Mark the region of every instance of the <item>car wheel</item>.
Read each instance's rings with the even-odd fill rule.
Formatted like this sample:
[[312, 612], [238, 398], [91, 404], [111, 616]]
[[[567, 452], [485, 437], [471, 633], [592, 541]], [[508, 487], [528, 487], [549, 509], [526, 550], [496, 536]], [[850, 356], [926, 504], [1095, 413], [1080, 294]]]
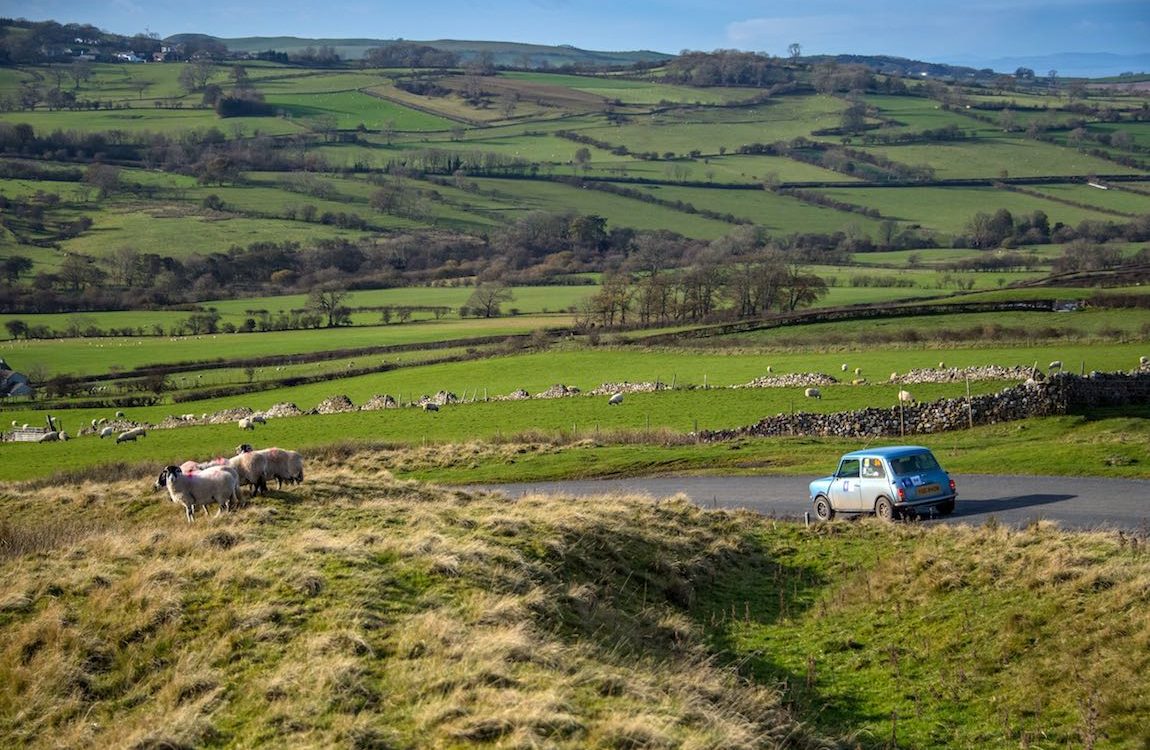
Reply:
[[937, 512], [942, 516], [950, 515], [955, 509], [955, 501], [952, 499], [937, 506]]
[[829, 521], [834, 518], [835, 513], [827, 497], [823, 496], [818, 496], [814, 502], [814, 513], [816, 518], [820, 521]]
[[885, 497], [879, 497], [875, 504], [875, 516], [884, 521], [893, 521], [895, 518], [895, 510], [890, 500]]

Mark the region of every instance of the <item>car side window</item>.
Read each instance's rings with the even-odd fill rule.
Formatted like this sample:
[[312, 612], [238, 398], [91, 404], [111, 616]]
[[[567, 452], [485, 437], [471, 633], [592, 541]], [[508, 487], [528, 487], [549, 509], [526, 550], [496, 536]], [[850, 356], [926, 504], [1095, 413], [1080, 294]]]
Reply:
[[864, 458], [862, 464], [862, 477], [867, 478], [883, 478], [885, 474], [880, 458]]
[[860, 463], [859, 459], [844, 459], [841, 463], [838, 471], [835, 477], [842, 478], [855, 478], [859, 477], [860, 467]]

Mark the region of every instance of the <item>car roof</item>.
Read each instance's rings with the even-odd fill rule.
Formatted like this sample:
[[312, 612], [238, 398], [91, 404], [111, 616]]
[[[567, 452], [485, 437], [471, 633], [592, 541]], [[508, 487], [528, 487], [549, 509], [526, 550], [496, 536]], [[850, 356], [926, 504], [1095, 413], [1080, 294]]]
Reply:
[[903, 445], [899, 446], [890, 446], [859, 450], [844, 454], [841, 458], [858, 458], [866, 456], [875, 456], [890, 459], [925, 452], [930, 452], [929, 448], [923, 446], [911, 445]]

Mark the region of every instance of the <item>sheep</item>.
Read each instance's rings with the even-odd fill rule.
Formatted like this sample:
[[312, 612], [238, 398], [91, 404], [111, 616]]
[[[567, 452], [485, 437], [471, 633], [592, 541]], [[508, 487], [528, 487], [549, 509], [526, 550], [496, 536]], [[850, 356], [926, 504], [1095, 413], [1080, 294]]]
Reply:
[[38, 442], [42, 443], [47, 442], [54, 442], [60, 440], [60, 433], [56, 431], [52, 431], [42, 434], [37, 441]]
[[900, 390], [897, 395], [898, 402], [901, 404], [912, 404], [916, 403], [916, 400], [910, 392], [905, 390]]
[[114, 426], [109, 425], [101, 428], [98, 434], [99, 438], [103, 439], [110, 436], [114, 434], [116, 430]]
[[281, 489], [285, 481], [289, 483], [300, 483], [304, 480], [303, 458], [298, 452], [274, 447], [255, 451], [250, 444], [245, 443], [238, 446], [236, 450], [237, 455], [248, 453], [257, 453], [266, 457], [266, 466], [263, 486], [266, 492], [266, 480], [273, 477], [277, 479], [277, 489]]
[[261, 493], [267, 495], [267, 455], [257, 452], [242, 452], [227, 459], [227, 464], [237, 473], [240, 486], [247, 485], [252, 486], [250, 491], [252, 498]]
[[124, 418], [125, 416], [124, 412], [122, 411], [116, 411], [114, 416], [117, 418]]
[[428, 401], [421, 404], [421, 408], [425, 411], [432, 412], [439, 412], [439, 406], [433, 402]]
[[807, 387], [804, 392], [804, 396], [810, 398], [821, 399], [821, 392], [819, 388], [811, 387]]
[[215, 501], [218, 505], [217, 517], [225, 509], [230, 509], [233, 501], [238, 501], [237, 493], [238, 481], [236, 475], [222, 467], [209, 469], [191, 474], [184, 474], [178, 466], [170, 465], [161, 472], [154, 486], [154, 491], [166, 486], [172, 501], [184, 505], [188, 523], [194, 522], [195, 507], [206, 507]]
[[843, 372], [847, 372], [849, 368], [848, 364], [844, 363], [842, 363], [840, 367], [841, 371]]
[[136, 428], [133, 428], [119, 434], [116, 439], [117, 444], [124, 442], [134, 442], [137, 438], [146, 436], [146, 430], [140, 426]]
[[769, 365], [766, 368], [766, 372], [769, 374], [773, 373], [773, 367]]
[[1049, 371], [1061, 371], [1063, 365], [1061, 360], [1054, 360], [1049, 363], [1048, 368]]
[[938, 364], [938, 369], [946, 369], [946, 366], [944, 361], [940, 361]]
[[254, 430], [255, 426], [253, 421], [251, 417], [245, 417], [238, 420], [238, 425], [241, 430]]
[[608, 401], [608, 405], [620, 405], [623, 401], [625, 395], [621, 392], [614, 392], [610, 397]]
[[857, 367], [855, 368], [854, 369], [854, 373], [856, 376], [860, 376], [862, 371], [861, 367]]
[[255, 414], [250, 417], [252, 424], [266, 424], [266, 418], [259, 414]]

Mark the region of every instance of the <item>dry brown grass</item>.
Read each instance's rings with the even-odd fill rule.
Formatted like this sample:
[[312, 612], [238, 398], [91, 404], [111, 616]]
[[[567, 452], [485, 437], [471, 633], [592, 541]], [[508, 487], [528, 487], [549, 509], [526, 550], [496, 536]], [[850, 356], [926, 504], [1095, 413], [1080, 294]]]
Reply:
[[793, 736], [795, 746], [819, 744], [781, 706], [781, 697], [708, 660], [699, 629], [684, 612], [693, 584], [742, 549], [740, 525], [677, 501], [657, 504], [644, 499], [567, 500], [476, 496], [394, 479], [376, 455], [339, 450], [316, 461], [306, 484], [255, 501], [241, 512], [187, 524], [178, 508], [150, 490], [150, 479], [23, 488], [6, 499], [5, 539], [22, 539], [0, 558], [0, 745], [30, 747], [350, 746], [360, 748], [487, 745], [495, 747], [764, 747]]

